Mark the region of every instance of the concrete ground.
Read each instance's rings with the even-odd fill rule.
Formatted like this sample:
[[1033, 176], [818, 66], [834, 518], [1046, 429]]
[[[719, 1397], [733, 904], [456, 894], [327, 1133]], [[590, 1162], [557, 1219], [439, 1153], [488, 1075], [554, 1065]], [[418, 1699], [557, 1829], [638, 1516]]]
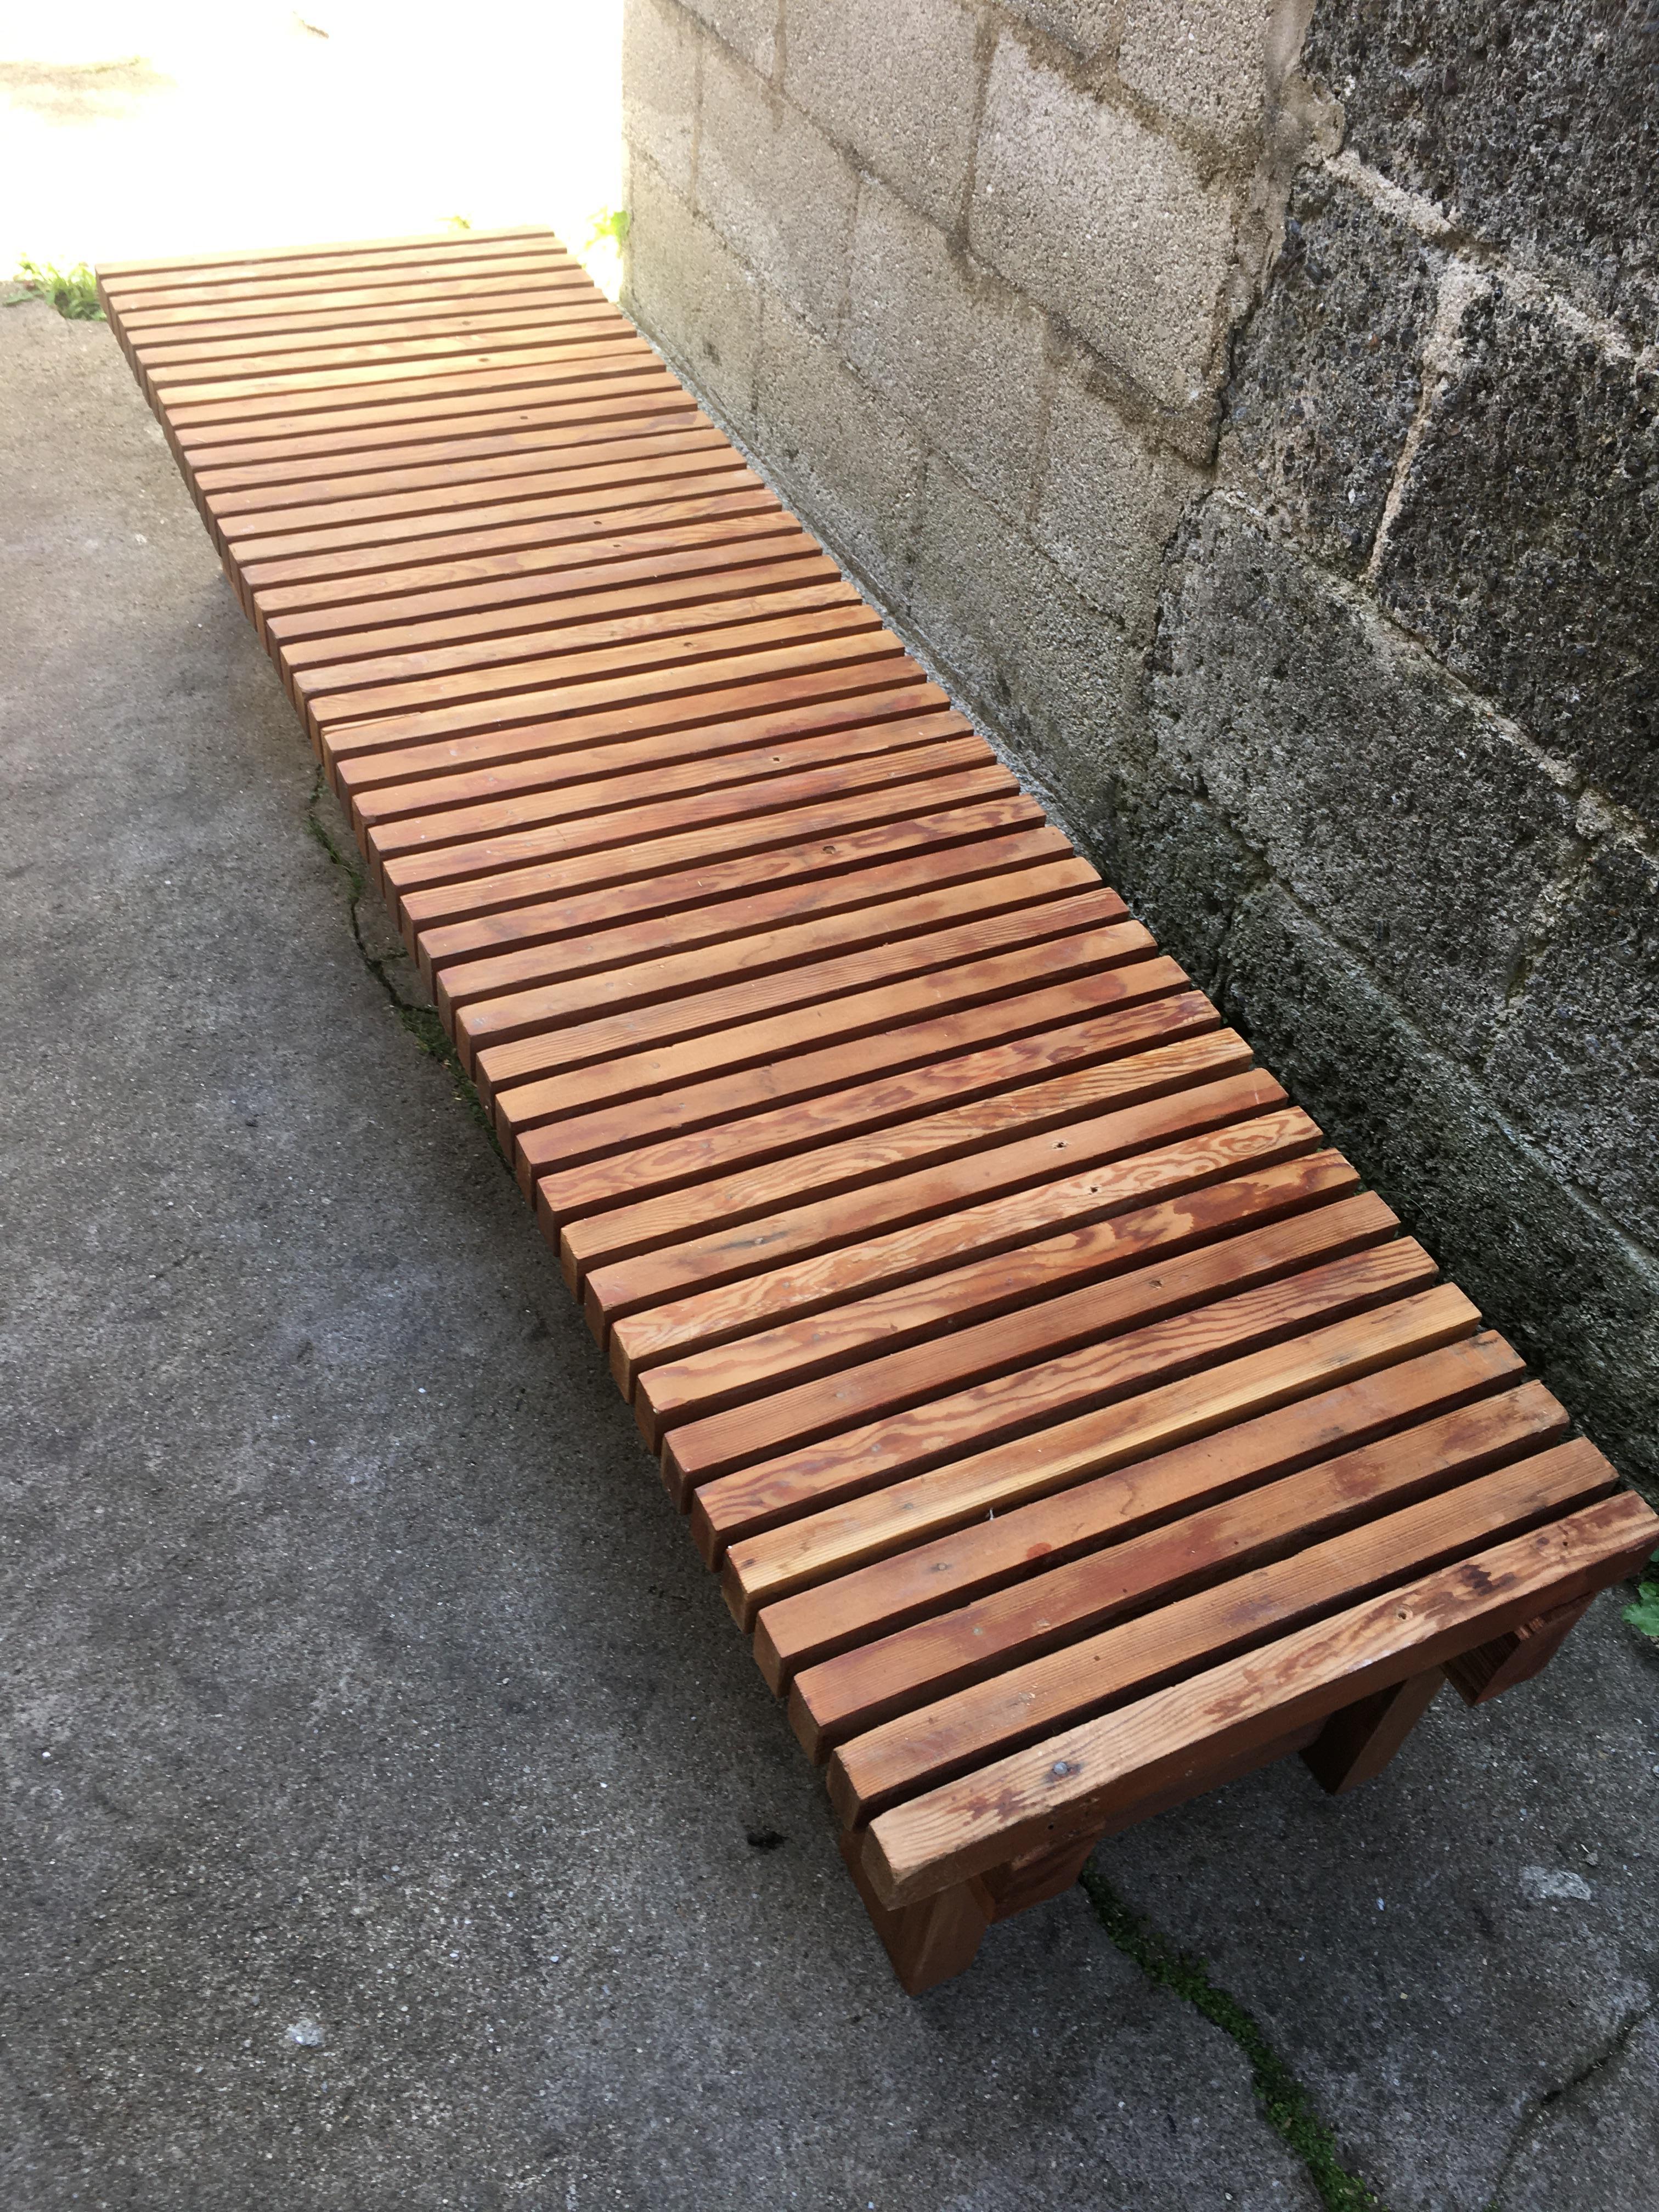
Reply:
[[[262, 2208], [740, 2208], [1313, 2212], [1320, 2191], [1256, 2106], [1242, 2046], [1115, 1948], [1080, 1891], [992, 1933], [973, 1973], [918, 2002], [901, 1996], [839, 1863], [823, 1796], [678, 1522], [522, 1202], [453, 1085], [392, 1006], [383, 917], [352, 911], [307, 750], [107, 331], [28, 305], [0, 315], [5, 1054], [1, 1644], [9, 1694], [0, 2005], [0, 2200], [9, 2207]], [[1338, 1804], [1292, 1763], [1151, 1824], [1097, 1855], [1116, 1890], [1255, 2015], [1334, 2132], [1340, 2157], [1395, 2212], [1651, 2212], [1659, 2183], [1659, 1660], [1602, 1601], [1545, 1681], [1480, 1714], [1444, 1698], [1385, 1780]]]

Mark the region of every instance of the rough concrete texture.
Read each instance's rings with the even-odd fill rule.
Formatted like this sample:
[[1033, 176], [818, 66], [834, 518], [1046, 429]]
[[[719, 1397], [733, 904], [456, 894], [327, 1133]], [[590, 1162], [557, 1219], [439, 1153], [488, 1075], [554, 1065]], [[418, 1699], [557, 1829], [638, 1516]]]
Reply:
[[1509, 8], [1482, 0], [1329, 0], [1317, 9], [1305, 59], [1345, 103], [1350, 149], [1400, 185], [1441, 204], [1480, 236], [1562, 283], [1587, 306], [1618, 313], [1638, 338], [1652, 338], [1659, 315], [1659, 203], [1652, 186], [1659, 165], [1659, 99], [1655, 98], [1655, 17], [1642, 0], [1571, 0], [1571, 4]]
[[[1107, 804], [1105, 775], [1122, 718], [1121, 700], [1132, 680], [1124, 650], [1050, 561], [1022, 538], [997, 529], [995, 514], [945, 462], [930, 458], [912, 564], [893, 589], [910, 626], [934, 664], [951, 670], [953, 683], [983, 723], [1000, 732], [1029, 780], [1076, 836], [1098, 846]], [[983, 549], [970, 567], [960, 556], [965, 544]]]
[[1473, 289], [1456, 333], [1455, 366], [1441, 379], [1376, 571], [1382, 602], [1470, 683], [1497, 697], [1536, 738], [1578, 765], [1590, 781], [1651, 821], [1659, 819], [1659, 690], [1654, 683], [1654, 646], [1659, 639], [1659, 365], [1597, 343], [1556, 307], [1503, 279]]
[[[1177, 561], [1154, 665], [1152, 774], [1173, 765], [1183, 784], [1201, 792], [1297, 902], [1367, 962], [1376, 977], [1443, 1051], [1479, 1066], [1504, 1025], [1538, 902], [1582, 858], [1571, 795], [1495, 717], [1445, 684], [1437, 666], [1354, 593], [1344, 592], [1230, 501], [1212, 498]], [[1165, 873], [1165, 855], [1142, 851], [1136, 865], [1150, 878]], [[1616, 1026], [1622, 1017], [1616, 987], [1604, 1017]]]
[[909, 0], [900, 9], [885, 0], [785, 0], [785, 88], [799, 106], [817, 118], [866, 165], [944, 228], [954, 227], [962, 204], [973, 144], [978, 87], [975, 11], [952, 0]]
[[763, 294], [754, 277], [708, 225], [698, 220], [642, 154], [634, 154], [629, 162], [629, 292], [635, 311], [648, 328], [677, 333], [676, 354], [702, 396], [739, 433], [751, 430]]
[[920, 511], [924, 449], [921, 437], [849, 373], [836, 352], [770, 297], [764, 308], [758, 380], [757, 437], [781, 486], [802, 510], [818, 518], [840, 554], [885, 589], [903, 574]]
[[1321, 556], [1354, 574], [1364, 570], [1419, 401], [1423, 349], [1434, 324], [1439, 278], [1446, 258], [1341, 179], [1319, 170], [1297, 178], [1286, 210], [1284, 244], [1258, 307], [1235, 340], [1224, 423], [1223, 467], [1267, 514], [1300, 532]]
[[1224, 143], [1246, 139], [1260, 125], [1266, 88], [1267, 37], [1277, 0], [1127, 0], [1115, 57], [1116, 73], [1129, 89], [1149, 100], [1165, 113], [1196, 126]]
[[1177, 410], [1201, 403], [1218, 335], [1217, 305], [1233, 252], [1233, 207], [1225, 183], [1206, 184], [1176, 146], [1032, 58], [1016, 38], [1004, 34], [992, 60], [975, 173], [969, 239], [976, 255], [1026, 289], [1166, 406]]
[[1659, 1393], [1659, 1265], [1515, 1128], [1502, 1097], [1437, 1049], [1362, 965], [1273, 883], [1243, 901], [1224, 935], [1221, 1003], [1297, 1099], [1324, 1126], [1496, 1324], [1508, 1333], [1627, 1476], [1659, 1495], [1659, 1437], [1650, 1412]]
[[1042, 453], [1047, 379], [1046, 321], [1018, 289], [954, 252], [939, 230], [878, 184], [869, 183], [860, 195], [842, 346], [847, 359], [988, 497], [1016, 520], [1028, 509]]
[[1605, 828], [1560, 890], [1547, 938], [1519, 977], [1507, 1021], [1488, 1060], [1489, 1079], [1513, 1115], [1561, 1174], [1590, 1193], [1646, 1243], [1659, 1249], [1659, 1158], [1652, 1138], [1659, 1125], [1659, 1006], [1651, 985], [1659, 967], [1659, 860], [1632, 839]]
[[1093, 62], [1112, 52], [1121, 31], [1124, 0], [1008, 0], [1008, 12], [1041, 32], [1057, 39], [1083, 59]]
[[689, 201], [691, 195], [698, 108], [698, 77], [702, 46], [684, 8], [665, 0], [633, 0], [623, 16], [623, 70], [630, 95], [630, 143], [636, 152], [647, 155], [672, 189]]
[[1045, 467], [1031, 530], [1036, 539], [1084, 594], [1118, 623], [1139, 635], [1148, 628], [1158, 592], [1163, 550], [1202, 479], [1179, 455], [1152, 443], [1126, 420], [1118, 400], [1102, 391], [1086, 367], [1067, 362], [1058, 376], [1049, 401]]
[[900, 1995], [839, 1862], [823, 1796], [675, 1516], [523, 1203], [442, 1068], [419, 1049], [353, 941], [344, 873], [311, 833], [314, 764], [107, 331], [27, 307], [0, 323], [7, 661], [4, 1122], [12, 1146], [3, 1340], [6, 1758], [0, 2198], [16, 2212], [623, 2207], [964, 2208], [1316, 2209], [1307, 2179], [1256, 2114], [1241, 2052], [1114, 1950], [1078, 1893], [991, 1935], [975, 1973], [918, 2002]]
[[685, 0], [691, 11], [715, 32], [721, 40], [761, 75], [769, 78], [776, 69], [780, 15], [779, 0]]
[[722, 240], [799, 315], [818, 328], [833, 328], [840, 318], [849, 240], [859, 190], [857, 176], [828, 138], [799, 111], [772, 93], [750, 69], [710, 42], [704, 60], [696, 174], [696, 204]]

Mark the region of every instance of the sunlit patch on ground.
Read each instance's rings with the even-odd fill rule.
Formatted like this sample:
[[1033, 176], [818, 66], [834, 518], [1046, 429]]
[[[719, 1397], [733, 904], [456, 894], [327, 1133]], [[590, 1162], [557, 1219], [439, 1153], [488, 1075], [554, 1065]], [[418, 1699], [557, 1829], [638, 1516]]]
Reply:
[[620, 268], [616, 239], [595, 228], [620, 205], [619, 94], [621, 0], [483, 0], [461, 9], [422, 0], [316, 0], [301, 11], [266, 0], [63, 0], [50, 9], [0, 0], [0, 270], [13, 270], [22, 257], [57, 264], [437, 229], [456, 218], [475, 226], [550, 222], [613, 292]]

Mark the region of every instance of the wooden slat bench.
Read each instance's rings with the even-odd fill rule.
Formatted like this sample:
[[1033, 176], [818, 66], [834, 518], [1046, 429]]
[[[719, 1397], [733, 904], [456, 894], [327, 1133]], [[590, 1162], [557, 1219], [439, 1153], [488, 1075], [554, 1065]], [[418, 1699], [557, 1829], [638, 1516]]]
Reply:
[[108, 315], [614, 1374], [844, 1824], [843, 1854], [906, 1988], [919, 1991], [966, 1965], [988, 1923], [1067, 1887], [1099, 1838], [1291, 1751], [1332, 1790], [1376, 1772], [1448, 1675], [1474, 1702], [1535, 1674], [1588, 1601], [1655, 1548], [1659, 1524], [1522, 1365], [1134, 920], [550, 233], [527, 229], [106, 267]]

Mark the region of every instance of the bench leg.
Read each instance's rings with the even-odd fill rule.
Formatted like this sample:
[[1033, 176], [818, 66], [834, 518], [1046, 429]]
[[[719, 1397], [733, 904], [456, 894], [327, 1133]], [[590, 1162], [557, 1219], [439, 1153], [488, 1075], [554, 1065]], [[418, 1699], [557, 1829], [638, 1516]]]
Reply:
[[1591, 1601], [1587, 1598], [1571, 1601], [1522, 1626], [1518, 1629], [1447, 1662], [1444, 1671], [1467, 1704], [1479, 1705], [1536, 1675], [1551, 1659]]
[[1345, 1792], [1373, 1778], [1389, 1762], [1436, 1694], [1443, 1679], [1443, 1669], [1436, 1666], [1346, 1707], [1331, 1716], [1313, 1741], [1304, 1747], [1301, 1755], [1323, 1788], [1332, 1794]]
[[963, 1972], [973, 1961], [983, 1935], [995, 1913], [987, 1883], [975, 1877], [896, 1910], [885, 1905], [877, 1898], [861, 1866], [863, 1836], [848, 1832], [840, 1838], [842, 1853], [905, 1993], [916, 1996]]
[[994, 1919], [1000, 1920], [1064, 1893], [1076, 1884], [1099, 1838], [1091, 1835], [1084, 1840], [1036, 1850], [990, 1870], [981, 1878], [991, 1901]]

